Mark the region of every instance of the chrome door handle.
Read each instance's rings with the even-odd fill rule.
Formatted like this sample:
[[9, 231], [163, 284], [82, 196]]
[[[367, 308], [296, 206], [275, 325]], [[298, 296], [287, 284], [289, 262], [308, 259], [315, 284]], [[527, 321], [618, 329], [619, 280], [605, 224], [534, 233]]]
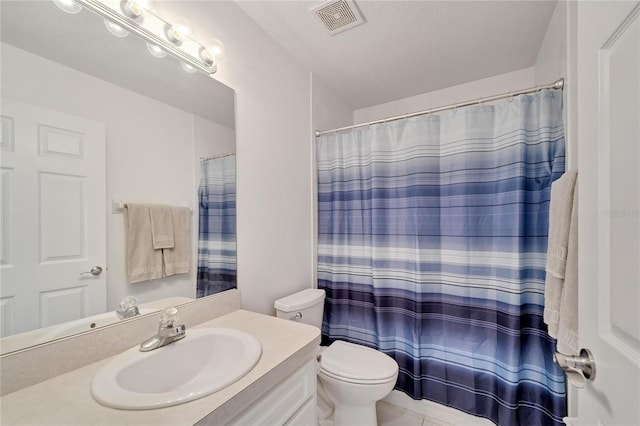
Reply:
[[80, 276], [87, 275], [85, 274], [90, 274], [96, 276], [100, 275], [103, 271], [103, 268], [99, 266], [93, 266], [90, 271], [88, 271], [80, 273]]
[[584, 377], [584, 379], [593, 381], [596, 373], [596, 368], [595, 361], [591, 352], [587, 349], [582, 348], [579, 356], [569, 356], [556, 352], [553, 356], [553, 360], [566, 372], [575, 372]]

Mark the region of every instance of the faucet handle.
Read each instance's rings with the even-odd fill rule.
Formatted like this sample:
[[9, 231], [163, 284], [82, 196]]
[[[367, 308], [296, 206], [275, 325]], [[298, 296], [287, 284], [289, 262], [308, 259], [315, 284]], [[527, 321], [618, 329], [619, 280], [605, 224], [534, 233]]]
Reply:
[[178, 311], [176, 307], [171, 306], [164, 309], [161, 315], [160, 322], [160, 327], [165, 328], [171, 327], [176, 323], [178, 319]]
[[139, 315], [138, 300], [133, 296], [128, 296], [123, 298], [119, 305], [118, 310], [117, 308], [116, 313], [120, 319], [123, 319], [133, 317]]

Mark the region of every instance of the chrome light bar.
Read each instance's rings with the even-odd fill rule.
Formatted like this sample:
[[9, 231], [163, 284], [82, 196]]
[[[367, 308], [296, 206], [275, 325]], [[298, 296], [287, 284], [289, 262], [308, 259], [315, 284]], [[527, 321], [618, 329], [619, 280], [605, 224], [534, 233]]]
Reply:
[[[209, 75], [216, 73], [217, 68], [215, 56], [209, 49], [201, 43], [175, 29], [174, 25], [150, 11], [139, 6], [133, 1], [109, 0], [75, 0], [75, 2], [113, 23], [139, 36], [148, 42], [158, 46], [187, 64]], [[133, 7], [128, 6], [133, 3]]]

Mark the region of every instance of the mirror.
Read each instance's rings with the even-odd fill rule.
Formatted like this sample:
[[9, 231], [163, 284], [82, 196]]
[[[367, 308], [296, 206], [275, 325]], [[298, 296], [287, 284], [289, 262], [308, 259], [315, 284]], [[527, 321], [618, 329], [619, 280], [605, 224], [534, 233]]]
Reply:
[[[51, 1], [1, 1], [1, 86], [2, 106], [0, 192], [2, 203], [0, 223], [0, 350], [1, 354], [120, 321], [115, 312], [123, 297], [136, 296], [142, 315], [235, 286], [235, 133], [233, 89], [202, 73], [187, 73], [175, 57], [152, 57], [145, 42], [131, 34], [123, 39], [108, 33], [103, 19], [86, 10], [74, 15], [63, 12]], [[121, 203], [151, 203], [191, 207], [190, 272], [131, 284], [127, 280], [126, 241], [127, 229]], [[216, 234], [220, 243], [206, 243], [200, 257], [217, 257], [218, 270], [197, 269], [200, 205], [198, 188], [204, 169], [216, 183], [218, 174], [226, 179], [221, 188], [208, 189], [209, 209], [224, 204], [226, 222], [217, 228], [209, 224], [205, 235]], [[225, 163], [218, 171], [211, 163]], [[200, 289], [195, 288], [200, 274]]]

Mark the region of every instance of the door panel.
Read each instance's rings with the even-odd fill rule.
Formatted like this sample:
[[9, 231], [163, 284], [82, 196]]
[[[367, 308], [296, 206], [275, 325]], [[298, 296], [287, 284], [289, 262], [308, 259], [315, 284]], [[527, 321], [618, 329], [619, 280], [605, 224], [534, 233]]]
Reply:
[[580, 345], [592, 351], [596, 361], [596, 379], [578, 392], [578, 424], [627, 425], [640, 425], [640, 313], [640, 60], [640, 2], [578, 2], [578, 90], [577, 94], [580, 185], [580, 258]]
[[0, 187], [2, 200], [0, 273], [2, 280], [0, 284], [0, 318], [2, 335], [8, 335], [104, 312], [106, 308], [106, 273], [98, 276], [80, 274], [95, 265], [106, 266], [105, 131], [103, 124], [79, 117], [14, 101], [2, 99], [2, 163]]

